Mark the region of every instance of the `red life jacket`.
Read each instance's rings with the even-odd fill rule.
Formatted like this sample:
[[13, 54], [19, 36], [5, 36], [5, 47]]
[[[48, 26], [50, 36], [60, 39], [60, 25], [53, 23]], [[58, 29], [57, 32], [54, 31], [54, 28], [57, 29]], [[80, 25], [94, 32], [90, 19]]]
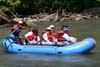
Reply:
[[[57, 38], [59, 43], [60, 42], [66, 41], [66, 39], [62, 37], [64, 33], [63, 31], [58, 31], [58, 38]], [[70, 31], [66, 31], [66, 35], [67, 33], [70, 37]]]
[[19, 24], [15, 24], [12, 28], [14, 30], [18, 28], [23, 29], [27, 28], [26, 27]]
[[53, 32], [52, 35], [54, 38], [57, 38], [57, 33], [55, 32]]
[[66, 39], [62, 37], [64, 33], [63, 31], [58, 31], [58, 39], [57, 37], [58, 42], [62, 42], [67, 40]]
[[28, 36], [28, 38], [30, 41], [34, 39], [35, 35], [31, 30], [32, 34], [33, 35]]
[[[47, 33], [48, 40], [51, 41], [52, 41], [52, 34], [51, 33]], [[42, 37], [43, 41], [45, 41], [44, 37], [43, 39]], [[45, 33], [46, 33], [46, 32], [45, 31]]]
[[52, 41], [52, 36], [49, 32], [49, 34], [47, 34], [49, 40]]
[[19, 24], [15, 24], [12, 28], [12, 29], [16, 29], [19, 28]]

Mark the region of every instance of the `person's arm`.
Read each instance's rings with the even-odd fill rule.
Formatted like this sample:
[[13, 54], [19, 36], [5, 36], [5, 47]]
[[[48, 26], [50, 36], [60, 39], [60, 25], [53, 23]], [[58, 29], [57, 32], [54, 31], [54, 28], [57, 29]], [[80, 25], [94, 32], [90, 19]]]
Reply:
[[36, 44], [40, 43], [40, 37], [38, 35], [37, 38]]
[[50, 42], [48, 39], [48, 37], [46, 33], [43, 34], [43, 38], [46, 42]]
[[53, 44], [51, 45], [55, 44], [49, 40], [48, 41], [48, 37], [46, 33], [43, 34], [43, 39], [49, 44]]
[[20, 28], [22, 29], [26, 29], [26, 26], [19, 25]]
[[38, 35], [37, 40], [38, 41], [40, 41], [40, 37]]
[[61, 37], [65, 38], [68, 42], [71, 42], [70, 37], [68, 34], [65, 34]]

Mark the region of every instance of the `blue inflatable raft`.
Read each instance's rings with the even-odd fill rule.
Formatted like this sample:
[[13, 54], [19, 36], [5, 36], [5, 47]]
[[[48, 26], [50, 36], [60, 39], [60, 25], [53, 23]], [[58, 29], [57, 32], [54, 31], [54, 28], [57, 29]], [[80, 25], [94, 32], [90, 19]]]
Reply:
[[89, 38], [83, 39], [83, 40], [71, 45], [67, 46], [55, 46], [41, 45], [20, 45], [16, 43], [11, 39], [9, 38], [4, 39], [2, 41], [2, 45], [4, 49], [8, 52], [15, 53], [29, 53], [44, 54], [83, 54], [88, 52], [92, 50], [95, 46], [96, 42], [93, 38]]

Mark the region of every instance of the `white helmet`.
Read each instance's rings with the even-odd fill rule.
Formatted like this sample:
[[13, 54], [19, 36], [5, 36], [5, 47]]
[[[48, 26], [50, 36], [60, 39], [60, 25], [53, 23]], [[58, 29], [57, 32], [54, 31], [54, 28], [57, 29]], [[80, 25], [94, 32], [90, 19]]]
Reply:
[[64, 32], [66, 30], [70, 30], [67, 28], [63, 28]]
[[51, 30], [51, 27], [48, 27], [45, 29], [50, 30]]
[[22, 21], [18, 21], [19, 25], [20, 24], [24, 23]]
[[54, 28], [54, 25], [50, 25], [51, 28]]

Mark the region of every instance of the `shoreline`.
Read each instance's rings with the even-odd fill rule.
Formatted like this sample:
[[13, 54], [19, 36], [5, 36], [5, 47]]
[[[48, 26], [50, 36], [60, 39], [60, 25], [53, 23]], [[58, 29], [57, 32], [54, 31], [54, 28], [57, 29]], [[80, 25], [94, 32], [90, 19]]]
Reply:
[[[96, 20], [100, 19], [100, 16], [98, 15], [94, 15], [86, 13], [61, 13], [63, 14], [55, 13], [50, 14], [46, 13], [39, 13], [41, 14], [36, 14], [22, 17], [10, 18], [12, 19], [7, 18], [7, 20], [11, 21], [9, 22], [5, 21], [5, 19], [1, 20], [0, 21], [0, 25], [2, 25], [7, 26], [5, 25], [9, 26], [10, 26], [15, 23], [19, 21], [23, 21], [27, 23], [25, 24], [33, 23], [34, 24], [44, 22], [55, 22], [56, 23], [61, 22], [61, 23], [65, 21], [72, 21], [76, 22], [84, 20]], [[11, 25], [9, 25], [9, 24], [10, 24]]]

